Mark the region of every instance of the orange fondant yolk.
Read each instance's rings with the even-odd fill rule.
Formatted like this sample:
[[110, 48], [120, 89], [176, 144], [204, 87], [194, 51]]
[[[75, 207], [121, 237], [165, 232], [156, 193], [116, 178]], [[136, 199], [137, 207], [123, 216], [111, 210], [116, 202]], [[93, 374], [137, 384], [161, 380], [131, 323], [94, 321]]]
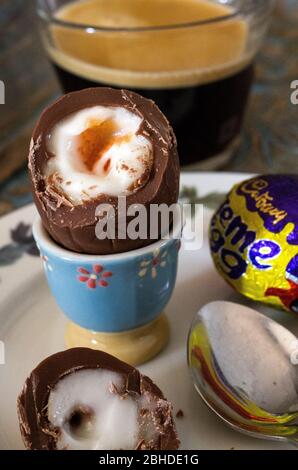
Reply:
[[[123, 135], [116, 135], [119, 130], [116, 124], [113, 120], [100, 121], [90, 121], [89, 125], [86, 130], [79, 135], [78, 150], [82, 161], [88, 171], [93, 172], [95, 166], [103, 155], [107, 152], [112, 145], [123, 142], [127, 142], [132, 138], [131, 134]], [[105, 173], [109, 172], [111, 165], [111, 160], [109, 159], [104, 163], [103, 169]]]
[[87, 169], [92, 172], [95, 165], [106, 151], [118, 140], [116, 135], [117, 127], [113, 120], [105, 120], [107, 121], [90, 123], [90, 126], [80, 134], [78, 148], [82, 161]]

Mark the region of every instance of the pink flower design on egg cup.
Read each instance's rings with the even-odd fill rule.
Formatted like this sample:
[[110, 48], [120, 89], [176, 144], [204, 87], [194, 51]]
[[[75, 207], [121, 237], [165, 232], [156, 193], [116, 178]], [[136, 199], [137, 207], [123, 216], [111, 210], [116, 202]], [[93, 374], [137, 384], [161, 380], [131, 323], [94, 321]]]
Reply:
[[97, 286], [102, 287], [108, 287], [109, 285], [107, 279], [113, 275], [111, 271], [105, 271], [103, 266], [99, 265], [93, 265], [93, 271], [91, 272], [85, 268], [81, 267], [76, 270], [81, 274], [77, 277], [78, 281], [86, 284], [89, 289], [95, 289]]

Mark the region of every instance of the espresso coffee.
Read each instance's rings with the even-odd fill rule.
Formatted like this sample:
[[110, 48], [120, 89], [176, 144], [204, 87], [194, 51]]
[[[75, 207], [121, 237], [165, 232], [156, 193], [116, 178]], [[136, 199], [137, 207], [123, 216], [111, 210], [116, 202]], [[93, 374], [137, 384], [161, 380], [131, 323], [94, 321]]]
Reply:
[[[73, 24], [90, 26], [85, 28], [55, 24], [51, 26], [52, 42], [47, 44], [49, 54], [65, 92], [101, 85], [128, 88], [154, 100], [170, 121], [176, 133], [181, 164], [190, 165], [200, 162], [207, 168], [222, 162], [238, 138], [253, 77], [252, 53], [247, 52], [249, 24], [238, 16], [232, 17], [233, 9], [207, 0], [82, 0], [71, 2], [56, 12], [57, 19]], [[201, 21], [198, 26], [188, 24]], [[222, 22], [215, 19], [226, 17]]]

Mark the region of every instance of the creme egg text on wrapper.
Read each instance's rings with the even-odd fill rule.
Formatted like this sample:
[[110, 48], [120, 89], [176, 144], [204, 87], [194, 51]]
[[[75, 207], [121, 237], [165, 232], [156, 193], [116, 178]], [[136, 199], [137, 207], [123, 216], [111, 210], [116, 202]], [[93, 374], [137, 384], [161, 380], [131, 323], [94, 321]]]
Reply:
[[252, 299], [298, 313], [298, 176], [286, 175], [263, 175], [248, 180], [234, 186], [212, 218], [210, 226], [210, 245], [212, 257], [217, 269], [224, 279], [239, 292]]
[[75, 112], [55, 125], [48, 136], [48, 149], [52, 157], [47, 161], [46, 174], [49, 182], [65, 195], [74, 204], [79, 204], [86, 200], [95, 198], [102, 194], [117, 196], [130, 194], [145, 184], [148, 180], [153, 163], [153, 150], [152, 143], [145, 137], [138, 132], [142, 123], [141, 117], [121, 107], [102, 106], [98, 105]]

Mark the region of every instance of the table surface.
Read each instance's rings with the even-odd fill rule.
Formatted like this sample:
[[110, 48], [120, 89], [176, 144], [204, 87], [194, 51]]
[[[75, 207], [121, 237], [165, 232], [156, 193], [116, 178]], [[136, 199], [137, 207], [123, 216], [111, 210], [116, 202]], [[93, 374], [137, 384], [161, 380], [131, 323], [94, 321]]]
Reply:
[[[34, 24], [34, 1], [28, 0], [24, 10], [24, 0], [14, 0], [12, 12], [10, 0], [4, 0], [0, 15], [0, 26], [4, 19], [6, 28], [5, 34], [0, 32], [0, 78], [7, 84], [5, 105], [1, 105], [0, 128], [0, 216], [31, 201], [31, 196], [26, 167], [26, 155], [28, 151], [30, 135], [37, 115], [43, 107], [61, 93], [53, 72], [48, 64], [39, 39], [37, 28]], [[223, 170], [227, 171], [256, 172], [298, 172], [298, 128], [297, 124], [298, 106], [291, 103], [291, 83], [298, 78], [298, 0], [278, 0], [270, 30], [257, 59], [256, 77], [244, 126], [241, 145], [233, 159]], [[10, 16], [8, 22], [5, 13]], [[11, 102], [17, 103], [11, 107]]]

